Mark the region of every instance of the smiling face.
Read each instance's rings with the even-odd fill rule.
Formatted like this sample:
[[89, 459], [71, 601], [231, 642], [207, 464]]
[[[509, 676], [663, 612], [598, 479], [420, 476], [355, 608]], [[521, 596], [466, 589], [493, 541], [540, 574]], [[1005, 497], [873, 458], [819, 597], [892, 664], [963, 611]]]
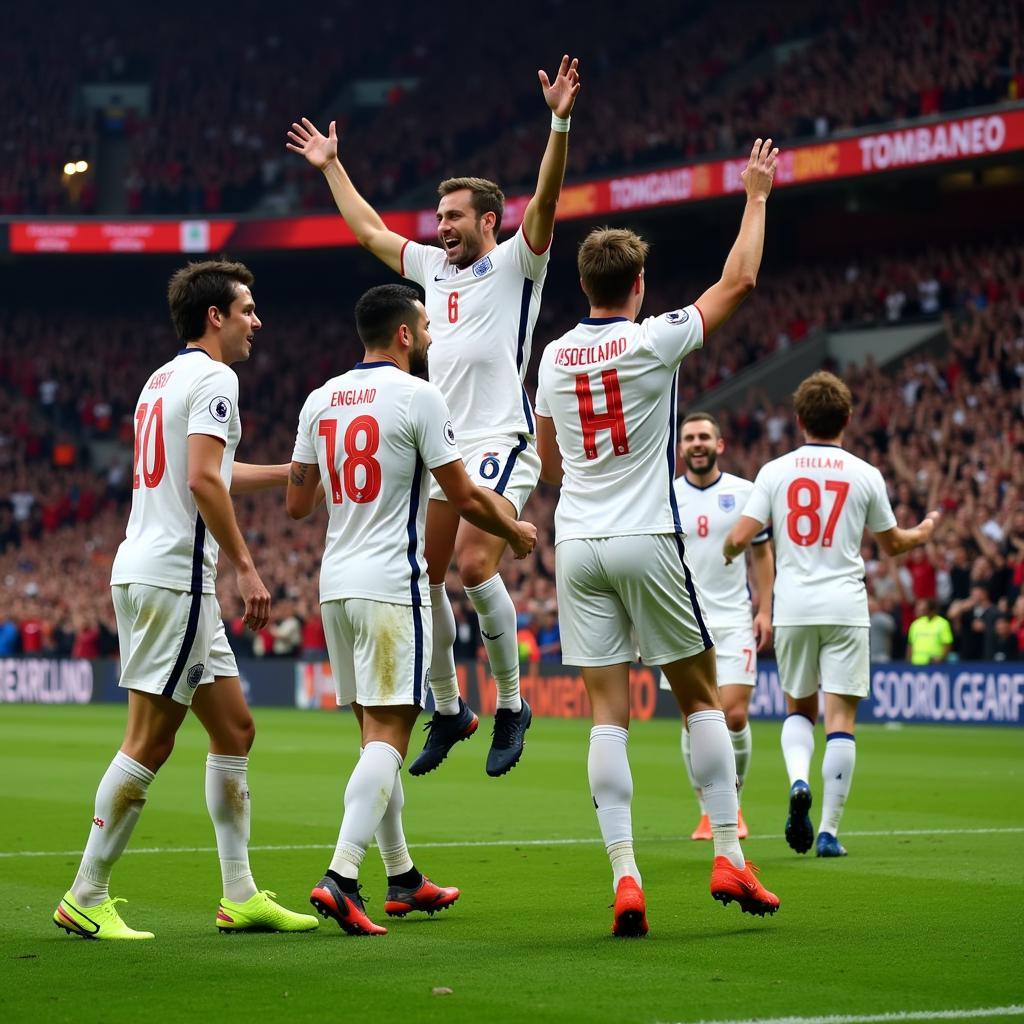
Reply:
[[226, 316], [219, 309], [219, 337], [224, 361], [229, 365], [249, 358], [255, 333], [263, 325], [256, 315], [253, 296], [248, 286], [238, 283], [235, 287], [235, 294]]
[[495, 214], [488, 212], [479, 216], [472, 204], [473, 193], [468, 189], [459, 189], [441, 197], [437, 211], [437, 236], [446, 253], [449, 263], [462, 269], [477, 261], [485, 252], [489, 243], [494, 243]]
[[713, 473], [716, 467], [717, 458], [724, 450], [725, 445], [714, 424], [705, 419], [697, 419], [686, 422], [682, 427], [680, 441], [680, 452], [687, 471], [698, 477], [706, 477]]

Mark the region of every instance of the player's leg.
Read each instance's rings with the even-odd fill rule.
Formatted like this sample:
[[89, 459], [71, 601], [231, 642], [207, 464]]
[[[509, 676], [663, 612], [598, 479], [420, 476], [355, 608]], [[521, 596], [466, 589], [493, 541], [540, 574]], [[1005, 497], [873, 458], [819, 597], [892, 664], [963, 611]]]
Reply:
[[[691, 840], [711, 840], [712, 836], [710, 824], [702, 790], [693, 772], [691, 750], [690, 736], [687, 728], [685, 716], [682, 716], [681, 737], [681, 751], [684, 766], [688, 780], [697, 800], [700, 814], [698, 824], [691, 834]], [[665, 688], [671, 690], [669, 685], [665, 679], [664, 684]]]
[[432, 497], [428, 505], [425, 541], [425, 550], [430, 586], [433, 650], [430, 661], [430, 687], [434, 696], [435, 708], [423, 750], [410, 767], [410, 774], [417, 776], [428, 773], [439, 766], [455, 744], [470, 737], [478, 727], [477, 715], [464, 703], [459, 693], [453, 649], [456, 633], [456, 624], [444, 582], [452, 559], [460, 518], [448, 502]]
[[747, 839], [748, 831], [742, 812], [742, 796], [743, 788], [749, 769], [752, 752], [752, 735], [749, 722], [749, 707], [752, 694], [752, 686], [743, 684], [720, 684], [719, 693], [736, 761], [738, 812], [737, 824], [739, 839]]

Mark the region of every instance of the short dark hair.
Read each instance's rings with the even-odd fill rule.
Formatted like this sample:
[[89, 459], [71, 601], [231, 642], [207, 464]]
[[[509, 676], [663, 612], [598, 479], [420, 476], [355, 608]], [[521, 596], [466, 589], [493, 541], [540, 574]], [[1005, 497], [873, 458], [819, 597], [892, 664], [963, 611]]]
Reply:
[[168, 300], [171, 319], [178, 338], [185, 342], [194, 341], [205, 334], [207, 312], [211, 306], [216, 306], [226, 317], [237, 294], [237, 285], [252, 287], [255, 275], [243, 264], [223, 257], [217, 260], [191, 262], [173, 274], [168, 284]]
[[453, 177], [440, 182], [437, 192], [440, 198], [457, 191], [468, 190], [471, 194], [470, 201], [478, 220], [484, 214], [490, 212], [495, 214], [494, 234], [497, 235], [500, 229], [505, 205], [505, 196], [497, 184], [490, 180], [478, 177]]
[[685, 425], [691, 422], [703, 420], [710, 422], [714, 429], [717, 438], [721, 438], [722, 434], [720, 425], [717, 420], [712, 414], [702, 411], [694, 411], [685, 416], [681, 421], [679, 425], [680, 432]]
[[820, 371], [811, 375], [800, 384], [793, 397], [794, 409], [805, 430], [810, 436], [825, 440], [836, 438], [842, 433], [852, 413], [852, 395], [847, 385], [835, 375], [827, 371]]
[[602, 227], [592, 230], [580, 245], [578, 252], [578, 266], [582, 287], [592, 306], [604, 307], [621, 305], [627, 300], [637, 277], [643, 270], [649, 250], [648, 244], [637, 234], [627, 229]]
[[355, 316], [357, 331], [365, 349], [378, 349], [388, 347], [398, 327], [403, 323], [411, 327], [417, 316], [416, 304], [419, 300], [418, 294], [413, 288], [398, 284], [388, 284], [370, 288], [358, 300], [355, 307]]

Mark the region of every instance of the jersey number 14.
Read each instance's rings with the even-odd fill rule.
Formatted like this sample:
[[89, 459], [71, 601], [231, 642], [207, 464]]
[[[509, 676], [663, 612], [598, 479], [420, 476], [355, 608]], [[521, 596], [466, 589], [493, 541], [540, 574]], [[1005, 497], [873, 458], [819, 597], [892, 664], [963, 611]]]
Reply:
[[611, 368], [601, 372], [601, 380], [605, 396], [605, 413], [596, 413], [589, 376], [585, 374], [577, 374], [575, 388], [582, 431], [584, 453], [588, 460], [598, 459], [597, 440], [598, 431], [609, 430], [611, 437], [613, 456], [629, 454], [629, 444], [623, 412], [621, 394], [617, 371]]

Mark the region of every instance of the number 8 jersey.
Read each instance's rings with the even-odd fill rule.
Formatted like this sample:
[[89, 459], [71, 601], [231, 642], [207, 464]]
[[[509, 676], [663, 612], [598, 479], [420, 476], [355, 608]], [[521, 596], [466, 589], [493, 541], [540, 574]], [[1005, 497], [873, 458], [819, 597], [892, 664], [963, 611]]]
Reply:
[[696, 305], [637, 322], [621, 317], [583, 319], [575, 328], [546, 347], [540, 362], [536, 412], [553, 420], [565, 474], [555, 515], [556, 542], [579, 538], [599, 538], [629, 535], [683, 533], [673, 487], [675, 467], [676, 373], [682, 358], [703, 345], [703, 320]]
[[188, 485], [188, 435], [209, 434], [225, 443], [220, 475], [230, 488], [235, 451], [241, 437], [237, 376], [229, 366], [213, 359], [201, 348], [185, 348], [151, 375], [136, 404], [132, 504], [124, 541], [120, 544], [112, 566], [111, 584], [141, 583], [189, 593], [214, 593], [219, 546], [206, 529]]
[[876, 534], [897, 526], [880, 471], [837, 445], [809, 443], [764, 465], [758, 474], [743, 514], [763, 524], [772, 523], [776, 549], [776, 573], [773, 620], [775, 626], [824, 625], [870, 626], [861, 547], [865, 527]]

